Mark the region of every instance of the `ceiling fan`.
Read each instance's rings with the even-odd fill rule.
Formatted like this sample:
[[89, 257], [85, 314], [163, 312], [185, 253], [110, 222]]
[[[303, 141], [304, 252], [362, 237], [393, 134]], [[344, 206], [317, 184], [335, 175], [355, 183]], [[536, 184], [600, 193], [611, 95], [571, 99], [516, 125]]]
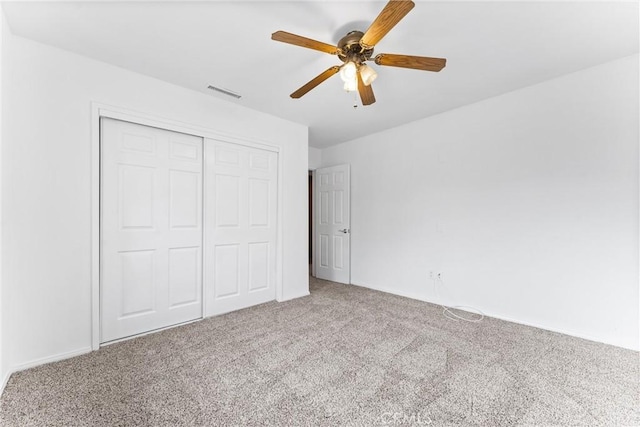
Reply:
[[332, 76], [339, 72], [347, 92], [358, 90], [363, 105], [371, 105], [376, 101], [371, 84], [377, 76], [376, 72], [364, 62], [372, 60], [378, 65], [385, 66], [391, 66], [437, 72], [446, 66], [447, 59], [382, 53], [372, 58], [375, 45], [416, 5], [410, 0], [390, 0], [365, 32], [357, 31], [352, 31], [339, 40], [337, 46], [332, 45], [283, 31], [278, 31], [272, 34], [272, 40], [278, 41], [316, 50], [337, 56], [345, 64], [331, 67], [320, 74], [291, 94], [291, 98], [300, 98], [320, 84]]

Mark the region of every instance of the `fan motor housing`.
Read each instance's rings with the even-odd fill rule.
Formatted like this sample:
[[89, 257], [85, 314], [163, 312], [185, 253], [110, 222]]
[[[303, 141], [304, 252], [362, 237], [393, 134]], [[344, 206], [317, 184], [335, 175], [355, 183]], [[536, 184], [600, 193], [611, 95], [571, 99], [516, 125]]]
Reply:
[[340, 39], [337, 45], [338, 49], [337, 55], [342, 62], [352, 61], [361, 64], [370, 59], [373, 53], [374, 49], [370, 48], [365, 49], [360, 45], [360, 41], [364, 34], [363, 32], [355, 30], [348, 33], [347, 35]]

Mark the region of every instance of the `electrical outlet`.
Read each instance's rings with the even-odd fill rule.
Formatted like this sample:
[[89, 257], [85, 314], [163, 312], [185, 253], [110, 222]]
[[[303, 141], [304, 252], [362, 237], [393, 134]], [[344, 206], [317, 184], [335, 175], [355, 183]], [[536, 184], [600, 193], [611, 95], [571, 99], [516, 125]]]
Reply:
[[429, 279], [432, 279], [432, 281], [435, 277], [435, 273], [433, 271], [429, 271]]
[[440, 272], [438, 273], [437, 274], [437, 279], [442, 280], [442, 275], [444, 275]]

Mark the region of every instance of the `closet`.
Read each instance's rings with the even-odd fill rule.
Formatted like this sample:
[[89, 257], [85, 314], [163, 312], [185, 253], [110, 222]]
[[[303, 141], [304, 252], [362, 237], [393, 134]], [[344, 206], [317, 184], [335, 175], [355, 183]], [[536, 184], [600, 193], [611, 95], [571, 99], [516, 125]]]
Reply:
[[105, 343], [213, 315], [243, 308], [275, 299], [277, 216], [277, 152], [102, 117], [101, 122], [100, 251], [100, 342]]

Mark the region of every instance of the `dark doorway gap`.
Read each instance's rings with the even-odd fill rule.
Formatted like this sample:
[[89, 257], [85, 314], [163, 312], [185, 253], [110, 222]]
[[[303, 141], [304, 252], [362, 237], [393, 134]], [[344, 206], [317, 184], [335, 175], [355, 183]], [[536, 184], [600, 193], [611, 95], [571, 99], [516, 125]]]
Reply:
[[313, 201], [312, 192], [313, 178], [311, 170], [309, 171], [308, 180], [308, 202], [309, 206], [308, 213], [309, 217], [308, 222], [309, 244], [309, 264], [312, 264], [313, 257], [312, 250], [312, 222], [313, 214], [312, 216], [313, 208], [313, 204], [312, 199]]

